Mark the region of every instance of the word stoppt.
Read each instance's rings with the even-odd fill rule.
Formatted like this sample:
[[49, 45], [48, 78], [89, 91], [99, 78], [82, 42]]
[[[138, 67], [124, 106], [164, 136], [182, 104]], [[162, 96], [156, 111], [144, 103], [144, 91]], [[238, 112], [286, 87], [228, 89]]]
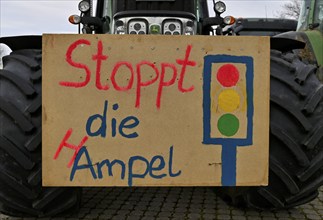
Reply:
[[[84, 70], [85, 77], [84, 81], [78, 82], [62, 81], [58, 84], [62, 86], [80, 88], [87, 86], [92, 79], [95, 78], [95, 85], [98, 90], [106, 90], [113, 89], [120, 92], [126, 92], [134, 88], [136, 92], [136, 96], [135, 107], [139, 109], [141, 100], [141, 92], [143, 88], [154, 84], [158, 84], [158, 90], [156, 96], [156, 107], [160, 109], [163, 90], [165, 87], [174, 86], [175, 82], [177, 85], [178, 91], [184, 93], [194, 91], [194, 85], [190, 85], [187, 89], [184, 85], [185, 77], [187, 73], [187, 68], [196, 66], [196, 61], [190, 60], [190, 56], [192, 49], [192, 45], [187, 45], [185, 54], [183, 54], [183, 58], [177, 58], [174, 63], [162, 62], [158, 64], [147, 60], [143, 60], [138, 63], [134, 63], [125, 60], [114, 63], [110, 75], [111, 84], [105, 83], [104, 85], [101, 80], [102, 76], [102, 62], [109, 62], [109, 55], [103, 53], [104, 45], [100, 39], [97, 43], [97, 49], [96, 54], [93, 54], [91, 58], [96, 64], [95, 75], [86, 64], [78, 62], [73, 58], [73, 53], [78, 50], [79, 47], [85, 46], [91, 46], [92, 42], [83, 38], [72, 43], [68, 48], [66, 54], [66, 62], [73, 67]], [[121, 73], [125, 68], [130, 74], [130, 78], [126, 85], [122, 86], [117, 83], [116, 76]], [[142, 80], [144, 73], [142, 70], [144, 66], [150, 68], [154, 74], [153, 78], [147, 81]], [[166, 72], [171, 72], [169, 79], [166, 81]], [[180, 79], [176, 82], [177, 77]]]

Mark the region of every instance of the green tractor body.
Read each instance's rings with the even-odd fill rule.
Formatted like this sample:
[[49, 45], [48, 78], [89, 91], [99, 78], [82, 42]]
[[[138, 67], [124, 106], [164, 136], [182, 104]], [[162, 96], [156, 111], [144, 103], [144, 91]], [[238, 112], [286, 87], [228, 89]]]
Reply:
[[[308, 40], [307, 41], [307, 47], [310, 52], [309, 57], [311, 63], [315, 63], [319, 66], [319, 70], [316, 72], [319, 78], [323, 83], [323, 1], [316, 0], [318, 1], [304, 1], [299, 21], [298, 31], [301, 32], [303, 31], [306, 35]], [[303, 54], [304, 57], [308, 54]]]
[[318, 66], [317, 75], [322, 82], [323, 80], [323, 27], [323, 0], [312, 1], [310, 0], [302, 1], [302, 5], [299, 18], [297, 30], [296, 32], [290, 32], [284, 33], [277, 36], [281, 37], [298, 40], [306, 43], [305, 49], [297, 50], [297, 52], [304, 62], [310, 63]]
[[317, 62], [319, 66], [323, 66], [323, 2], [319, 0], [315, 1], [314, 1], [307, 0], [302, 2], [302, 9], [300, 13], [299, 22], [297, 30], [299, 32], [304, 32], [306, 35], [308, 39], [309, 45], [311, 45], [314, 54]]

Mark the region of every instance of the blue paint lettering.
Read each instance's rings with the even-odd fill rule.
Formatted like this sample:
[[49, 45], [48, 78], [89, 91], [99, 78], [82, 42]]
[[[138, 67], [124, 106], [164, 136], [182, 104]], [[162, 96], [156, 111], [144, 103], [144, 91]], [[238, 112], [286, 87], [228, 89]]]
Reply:
[[[153, 172], [154, 171], [161, 171], [165, 166], [165, 161], [163, 157], [161, 156], [154, 156], [151, 161], [150, 164], [150, 170], [149, 172], [150, 176], [156, 179], [160, 179], [166, 176], [166, 174], [155, 175]], [[157, 166], [154, 166], [154, 163], [155, 165], [157, 161], [158, 162], [159, 160], [159, 162]]]
[[[93, 179], [102, 179], [106, 176], [117, 178], [124, 180], [127, 172], [128, 172], [127, 186], [134, 186], [134, 179], [143, 179], [149, 177], [155, 179], [161, 179], [167, 177], [175, 178], [181, 175], [181, 170], [173, 173], [173, 145], [169, 150], [168, 173], [167, 172], [167, 167], [165, 171], [165, 167], [166, 165], [164, 156], [158, 155], [155, 156], [150, 160], [142, 156], [134, 156], [130, 157], [127, 164], [121, 160], [116, 159], [112, 160], [106, 159], [98, 163], [94, 163], [91, 161], [89, 153], [86, 147], [82, 147], [78, 153], [74, 162], [71, 172], [70, 177], [70, 181], [74, 180], [76, 173], [82, 170], [85, 171], [90, 171], [91, 175]], [[79, 164], [79, 163], [83, 156], [84, 157], [83, 162], [85, 160], [87, 164]], [[103, 168], [107, 168], [107, 172], [103, 172]], [[116, 172], [116, 167], [122, 168]], [[120, 173], [120, 175], [114, 175], [114, 173]], [[140, 171], [138, 171], [139, 169], [140, 166]]]
[[139, 133], [135, 132], [127, 134], [124, 131], [124, 129], [132, 129], [138, 126], [139, 124], [139, 119], [133, 116], [129, 116], [121, 121], [119, 128], [119, 132], [123, 137], [131, 139], [132, 138], [137, 138]]
[[[149, 161], [143, 157], [139, 156], [132, 156], [134, 157], [130, 157], [129, 162], [129, 169], [128, 182], [128, 186], [132, 186], [133, 184], [133, 179], [136, 178], [145, 178], [149, 171]], [[140, 161], [145, 163], [146, 168], [144, 172], [140, 174], [141, 173], [134, 173], [133, 171], [135, 163], [136, 162], [140, 162]]]
[[[74, 177], [75, 177], [76, 171], [80, 170], [89, 169], [92, 175], [93, 179], [97, 179], [97, 176], [95, 171], [93, 167], [93, 165], [88, 152], [86, 148], [87, 147], [82, 147], [79, 151], [75, 159], [71, 172], [70, 177], [70, 181], [73, 181]], [[84, 155], [87, 162], [87, 164], [79, 165], [79, 162], [83, 155]]]
[[[89, 117], [86, 124], [86, 131], [88, 135], [88, 136], [93, 137], [101, 136], [102, 138], [106, 138], [107, 134], [107, 121], [111, 119], [111, 127], [110, 125], [111, 131], [111, 137], [116, 137], [118, 133], [123, 137], [129, 139], [136, 138], [139, 136], [137, 132], [133, 131], [132, 133], [131, 131], [136, 128], [139, 124], [140, 123], [138, 118], [134, 116], [128, 116], [121, 120], [119, 124], [117, 119], [113, 117], [110, 119], [107, 117], [109, 112], [109, 102], [106, 100], [104, 103], [103, 114], [95, 114]], [[111, 107], [114, 112], [118, 110], [119, 108], [119, 104], [115, 104]], [[95, 122], [99, 123], [99, 125], [97, 129], [93, 128]]]
[[124, 162], [120, 160], [114, 160], [110, 162], [109, 160], [105, 160], [101, 162], [96, 164], [98, 173], [98, 178], [101, 179], [103, 178], [102, 167], [105, 166], [108, 168], [108, 174], [109, 176], [113, 176], [113, 172], [112, 169], [115, 164], [119, 164], [121, 167], [121, 173], [120, 178], [123, 179], [125, 178], [125, 172], [126, 166]]
[[169, 166], [169, 173], [170, 177], [176, 177], [180, 175], [181, 173], [181, 171], [179, 171], [176, 173], [171, 172], [173, 171], [173, 167], [172, 169], [173, 165], [173, 145], [170, 149], [170, 153]]

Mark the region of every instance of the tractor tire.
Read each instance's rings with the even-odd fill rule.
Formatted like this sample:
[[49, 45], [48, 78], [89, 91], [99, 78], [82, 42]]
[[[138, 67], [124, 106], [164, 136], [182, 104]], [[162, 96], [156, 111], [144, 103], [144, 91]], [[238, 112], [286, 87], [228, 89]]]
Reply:
[[41, 153], [42, 129], [42, 125], [41, 110], [42, 106], [41, 89], [41, 73], [42, 54], [40, 50], [21, 50], [10, 53], [10, 55], [3, 57], [4, 68], [0, 70], [0, 212], [7, 215], [22, 217], [32, 217], [54, 216], [60, 214], [66, 214], [72, 211], [77, 211], [80, 205], [81, 193], [81, 189], [77, 188], [56, 188], [42, 187], [42, 157]]
[[265, 187], [244, 187], [222, 188], [217, 191], [218, 195], [231, 204], [237, 206], [254, 208], [260, 210], [267, 210], [284, 209], [293, 207], [310, 202], [318, 196], [318, 188], [323, 185], [323, 86], [315, 75], [316, 67], [312, 65], [307, 65], [300, 61], [297, 55], [290, 53], [282, 54], [281, 52], [272, 50], [271, 55], [270, 121], [270, 143], [269, 174], [269, 184]]

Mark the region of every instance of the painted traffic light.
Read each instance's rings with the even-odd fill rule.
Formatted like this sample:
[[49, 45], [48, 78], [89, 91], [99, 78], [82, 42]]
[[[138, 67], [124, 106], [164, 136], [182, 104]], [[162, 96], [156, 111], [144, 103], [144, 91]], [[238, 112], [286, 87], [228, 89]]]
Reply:
[[245, 56], [215, 55], [209, 55], [204, 58], [203, 89], [203, 143], [207, 145], [222, 145], [222, 185], [233, 186], [236, 184], [236, 148], [242, 146], [248, 146], [252, 145], [253, 114], [254, 109], [253, 102], [253, 58]]
[[222, 90], [218, 96], [219, 97], [211, 97], [213, 100], [217, 98], [217, 103], [215, 103], [221, 110], [228, 113], [221, 116], [218, 120], [217, 126], [220, 133], [225, 136], [228, 137], [234, 136], [238, 132], [240, 123], [239, 124], [239, 120], [232, 112], [236, 111], [240, 107], [241, 103], [240, 99], [241, 99], [240, 95], [232, 88], [236, 86], [239, 80], [240, 74], [238, 69], [234, 65], [230, 64], [223, 64], [218, 70], [216, 75], [217, 80], [223, 88], [227, 88], [229, 89]]

